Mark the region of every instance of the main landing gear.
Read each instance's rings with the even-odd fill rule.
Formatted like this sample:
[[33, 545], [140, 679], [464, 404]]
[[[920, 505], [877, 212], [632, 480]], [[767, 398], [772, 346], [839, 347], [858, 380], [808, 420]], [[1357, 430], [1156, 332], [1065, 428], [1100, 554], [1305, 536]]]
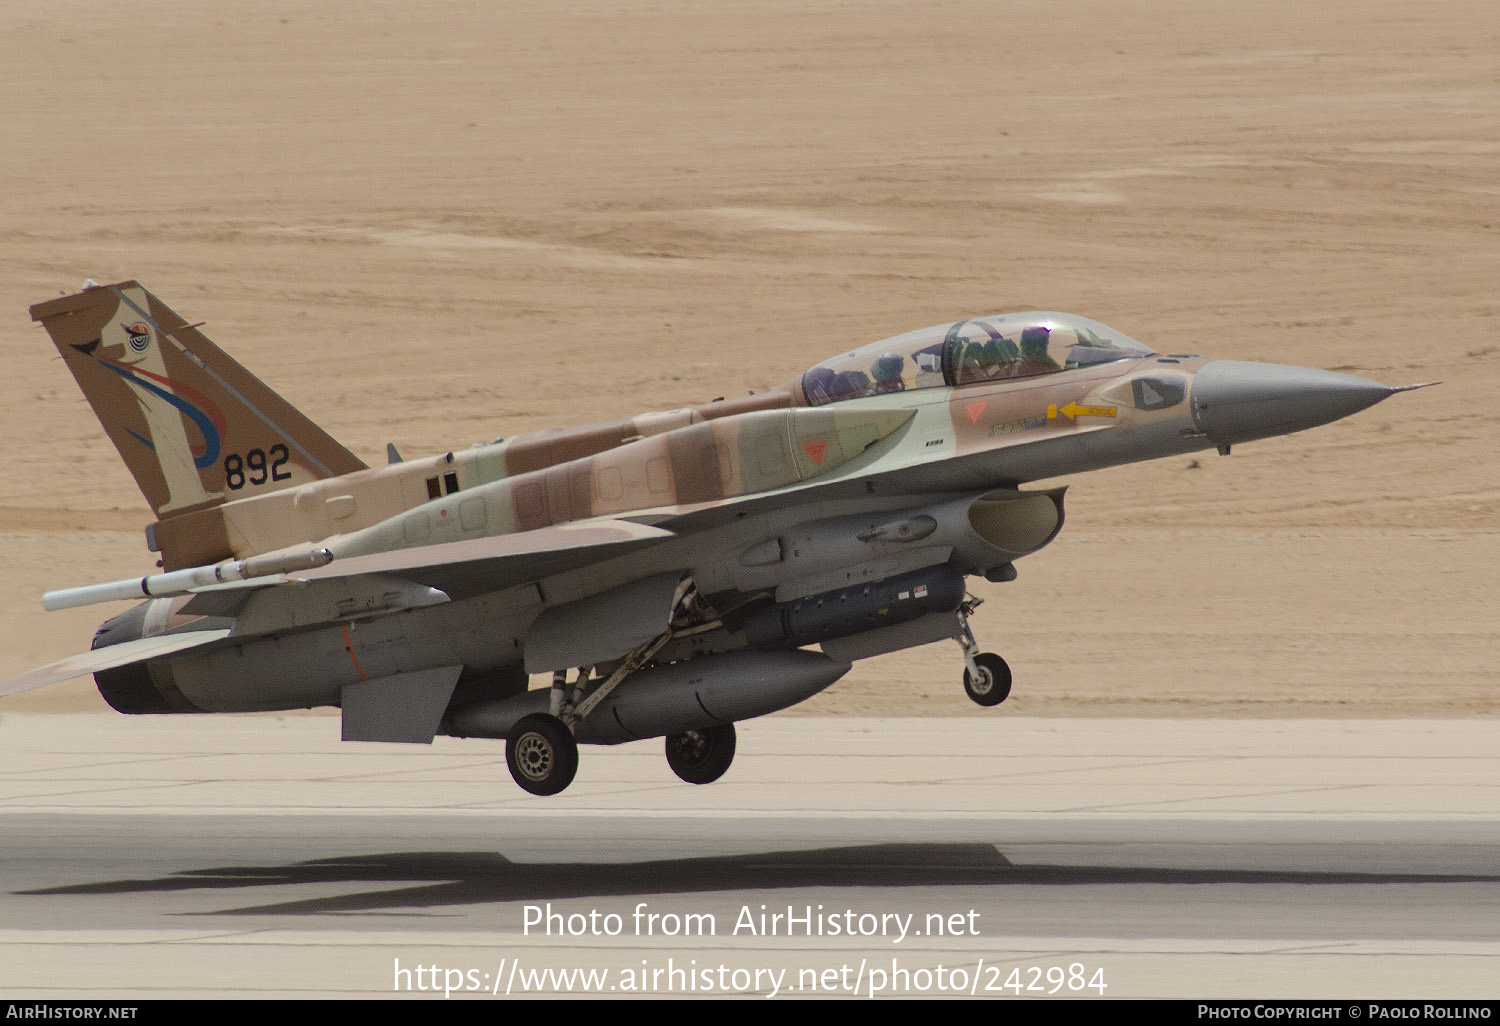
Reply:
[[[554, 795], [567, 788], [576, 775], [579, 759], [578, 746], [569, 728], [557, 717], [539, 713], [524, 717], [511, 728], [506, 740], [507, 765], [516, 783], [525, 790], [540, 797]], [[665, 744], [667, 762], [677, 776], [688, 783], [705, 784], [718, 780], [730, 767], [736, 751], [736, 732], [733, 724], [729, 723], [668, 735]]]
[[958, 631], [956, 639], [962, 648], [966, 667], [963, 682], [965, 692], [970, 699], [980, 706], [991, 707], [1004, 702], [1011, 692], [1012, 676], [1008, 664], [997, 654], [978, 651], [978, 646], [967, 619], [983, 600], [969, 596], [957, 609]]
[[[573, 728], [590, 714], [629, 675], [644, 666], [670, 640], [711, 630], [722, 624], [717, 615], [700, 596], [690, 575], [680, 580], [671, 603], [672, 614], [665, 631], [628, 653], [605, 678], [593, 677], [594, 666], [581, 666], [570, 686], [565, 670], [554, 671], [548, 713], [536, 713], [521, 718], [506, 736], [506, 762], [515, 782], [529, 793], [542, 796], [558, 794], [572, 784], [580, 759]], [[666, 755], [669, 766], [684, 782], [704, 784], [718, 780], [730, 767], [736, 750], [736, 733], [732, 722], [666, 736]]]
[[506, 740], [506, 756], [508, 767], [516, 783], [525, 790], [538, 796], [549, 796], [562, 792], [572, 781], [577, 772], [579, 758], [577, 745], [572, 733], [562, 720], [548, 714], [537, 713], [522, 718], [511, 728]]
[[736, 749], [736, 732], [732, 722], [707, 728], [668, 735], [665, 743], [666, 757], [669, 765], [676, 775], [684, 781], [695, 784], [707, 784], [719, 779], [731, 765]]

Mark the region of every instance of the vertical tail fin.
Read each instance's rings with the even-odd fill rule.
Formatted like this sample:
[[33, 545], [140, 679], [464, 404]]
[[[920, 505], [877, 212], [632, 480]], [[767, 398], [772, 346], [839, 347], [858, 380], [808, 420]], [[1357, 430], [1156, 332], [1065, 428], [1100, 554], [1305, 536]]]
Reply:
[[364, 469], [365, 464], [141, 286], [133, 281], [97, 287], [30, 307], [31, 317], [43, 324], [159, 520], [173, 519], [233, 500]]

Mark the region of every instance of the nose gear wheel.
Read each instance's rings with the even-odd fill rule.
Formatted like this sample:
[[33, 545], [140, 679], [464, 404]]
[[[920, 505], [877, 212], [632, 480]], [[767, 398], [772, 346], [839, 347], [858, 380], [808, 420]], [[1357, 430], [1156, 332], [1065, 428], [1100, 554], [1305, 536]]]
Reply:
[[977, 675], [966, 668], [964, 675], [964, 689], [969, 698], [980, 706], [990, 707], [1003, 703], [1010, 693], [1012, 680], [1010, 668], [1001, 657], [993, 653], [979, 653], [974, 658], [978, 671]]
[[992, 707], [1005, 701], [1011, 692], [1012, 676], [1008, 663], [997, 654], [980, 651], [968, 621], [969, 617], [982, 600], [971, 597], [961, 603], [956, 613], [958, 621], [957, 640], [963, 650], [965, 665], [963, 680], [964, 691], [971, 700], [982, 707]]

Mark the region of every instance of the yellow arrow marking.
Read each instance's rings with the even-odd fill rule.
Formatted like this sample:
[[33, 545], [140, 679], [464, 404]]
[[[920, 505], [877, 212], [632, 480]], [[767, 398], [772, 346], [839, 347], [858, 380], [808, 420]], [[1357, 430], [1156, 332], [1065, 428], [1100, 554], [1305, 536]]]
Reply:
[[1055, 405], [1049, 405], [1047, 413], [1048, 419], [1055, 419], [1060, 415], [1074, 421], [1078, 416], [1115, 417], [1117, 412], [1117, 406], [1079, 406], [1075, 402], [1071, 402], [1060, 408]]

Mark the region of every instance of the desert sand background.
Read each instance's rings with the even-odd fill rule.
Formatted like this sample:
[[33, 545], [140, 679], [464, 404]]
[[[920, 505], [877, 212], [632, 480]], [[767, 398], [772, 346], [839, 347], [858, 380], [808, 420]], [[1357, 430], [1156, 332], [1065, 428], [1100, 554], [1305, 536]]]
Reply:
[[[26, 306], [95, 280], [137, 278], [370, 463], [391, 443], [415, 455], [779, 384], [823, 357], [889, 335], [970, 315], [1042, 308], [1093, 316], [1160, 349], [1345, 370], [1393, 384], [1445, 380], [1328, 427], [1212, 455], [1124, 467], [1071, 480], [1067, 528], [1007, 586], [980, 583], [979, 638], [1012, 662], [1017, 690], [1001, 710], [980, 712], [962, 697], [957, 646], [932, 646], [864, 663], [800, 712], [898, 715], [1497, 716], [1500, 708], [1500, 6], [1489, 0], [1022, 2], [480, 2], [10, 0], [0, 7], [0, 392], [0, 679], [87, 647], [95, 624], [125, 605], [43, 614], [42, 591], [147, 572], [146, 505]], [[0, 710], [103, 708], [88, 679], [5, 700]]]

